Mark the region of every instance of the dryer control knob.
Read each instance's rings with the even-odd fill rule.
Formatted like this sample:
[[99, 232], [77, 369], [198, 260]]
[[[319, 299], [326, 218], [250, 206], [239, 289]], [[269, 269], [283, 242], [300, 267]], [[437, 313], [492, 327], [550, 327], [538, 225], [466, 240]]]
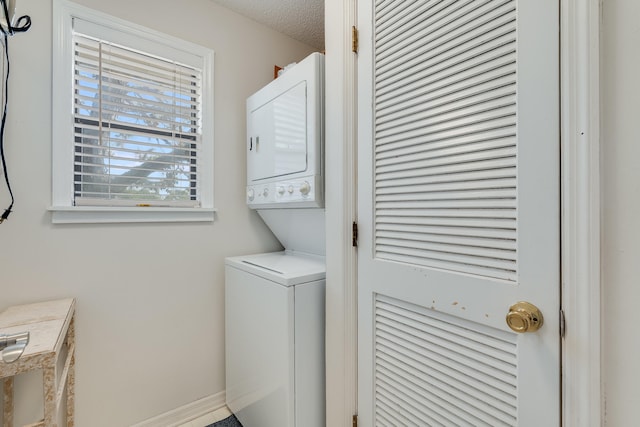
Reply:
[[308, 182], [305, 181], [305, 182], [301, 184], [300, 189], [299, 189], [301, 194], [306, 195], [310, 193], [311, 188]]
[[277, 192], [278, 190], [278, 194], [283, 195], [285, 192], [285, 188], [283, 186], [279, 186]]
[[288, 192], [288, 193], [292, 194], [294, 191], [294, 187], [291, 185], [289, 185], [287, 190]]
[[247, 196], [248, 200], [253, 201], [255, 196], [255, 193], [253, 189], [248, 189], [247, 192]]
[[265, 187], [263, 191], [263, 195], [264, 197], [268, 197], [269, 193], [269, 191], [267, 187]]

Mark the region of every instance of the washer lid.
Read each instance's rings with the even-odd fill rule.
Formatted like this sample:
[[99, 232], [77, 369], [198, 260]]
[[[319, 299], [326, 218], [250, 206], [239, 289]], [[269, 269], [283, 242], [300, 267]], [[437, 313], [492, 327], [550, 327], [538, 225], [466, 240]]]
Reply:
[[321, 256], [311, 255], [288, 251], [267, 253], [226, 258], [224, 264], [259, 276], [286, 286], [290, 286], [325, 279], [326, 275], [325, 258]]

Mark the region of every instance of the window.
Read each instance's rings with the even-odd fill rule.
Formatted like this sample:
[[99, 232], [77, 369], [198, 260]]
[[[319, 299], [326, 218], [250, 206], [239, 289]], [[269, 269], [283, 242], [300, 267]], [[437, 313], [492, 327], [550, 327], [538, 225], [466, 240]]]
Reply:
[[201, 139], [200, 124], [200, 107], [201, 71], [75, 33], [74, 38], [74, 122], [75, 126], [74, 149], [74, 199], [76, 205], [134, 205], [138, 204], [199, 206], [199, 199], [197, 154]]
[[59, 33], [58, 45], [54, 46], [53, 189], [53, 222], [211, 221], [213, 217], [213, 190], [212, 86], [213, 54], [211, 50], [140, 27], [62, 0], [56, 0], [54, 8], [55, 30]]

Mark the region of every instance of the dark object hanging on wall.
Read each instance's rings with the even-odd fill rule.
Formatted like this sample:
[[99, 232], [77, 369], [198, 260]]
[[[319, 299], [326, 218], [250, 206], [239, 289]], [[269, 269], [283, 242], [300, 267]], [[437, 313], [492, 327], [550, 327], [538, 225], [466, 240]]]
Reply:
[[5, 53], [4, 57], [5, 61], [5, 71], [3, 93], [4, 99], [0, 129], [0, 157], [6, 184], [11, 200], [10, 204], [0, 217], [0, 224], [4, 222], [9, 216], [12, 211], [14, 203], [14, 197], [9, 178], [5, 156], [4, 147], [4, 139], [8, 100], [9, 99], [8, 90], [8, 84], [10, 68], [8, 45], [8, 37], [21, 32], [26, 32], [31, 26], [31, 18], [27, 15], [22, 16], [17, 19], [15, 25], [12, 23], [15, 11], [15, 4], [16, 0], [0, 0], [0, 4], [2, 8], [0, 12], [0, 30], [2, 33], [3, 48]]

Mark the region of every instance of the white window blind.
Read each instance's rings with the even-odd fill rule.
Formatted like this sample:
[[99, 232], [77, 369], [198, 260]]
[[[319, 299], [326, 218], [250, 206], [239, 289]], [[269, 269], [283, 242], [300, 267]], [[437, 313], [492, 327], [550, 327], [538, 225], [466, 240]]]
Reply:
[[199, 156], [202, 140], [201, 123], [202, 71], [198, 69], [81, 34], [73, 33], [74, 111], [74, 205], [79, 206], [154, 206], [199, 207], [201, 187]]

